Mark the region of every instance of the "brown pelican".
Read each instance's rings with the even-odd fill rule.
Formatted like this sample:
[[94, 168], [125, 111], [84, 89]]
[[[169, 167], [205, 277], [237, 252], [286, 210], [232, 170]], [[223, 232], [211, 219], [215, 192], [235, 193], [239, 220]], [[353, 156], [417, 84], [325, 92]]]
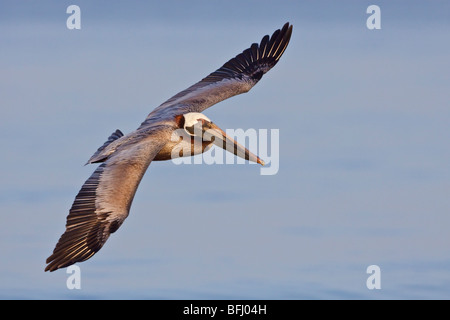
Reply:
[[[242, 158], [265, 165], [262, 160], [232, 139], [201, 112], [214, 104], [236, 95], [247, 92], [277, 63], [288, 45], [292, 32], [292, 26], [287, 23], [280, 29], [275, 31], [271, 37], [265, 35], [259, 44], [255, 43], [200, 81], [169, 99], [151, 112], [137, 130], [125, 135], [120, 130], [116, 130], [88, 161], [88, 163], [102, 163], [86, 181], [77, 195], [67, 217], [66, 229], [60, 238], [53, 252], [46, 261], [47, 265], [44, 271], [54, 271], [88, 259], [101, 249], [110, 235], [120, 227], [128, 215], [137, 188], [146, 170], [152, 161], [173, 159], [173, 157], [188, 156], [204, 152], [213, 144], [230, 151]], [[176, 147], [181, 151], [174, 152]]]

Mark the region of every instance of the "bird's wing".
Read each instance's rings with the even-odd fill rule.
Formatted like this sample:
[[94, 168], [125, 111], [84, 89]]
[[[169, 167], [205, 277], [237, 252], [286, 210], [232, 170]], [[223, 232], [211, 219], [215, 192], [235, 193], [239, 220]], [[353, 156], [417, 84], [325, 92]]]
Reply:
[[133, 198], [143, 175], [151, 162], [170, 137], [172, 130], [167, 127], [157, 126], [145, 131], [136, 131], [127, 136], [123, 137], [125, 142], [101, 164], [84, 184], [76, 197], [67, 217], [66, 230], [59, 240], [51, 256], [46, 260], [47, 266], [45, 271], [53, 271], [88, 259], [101, 249], [111, 233], [115, 232], [120, 226], [128, 215]]
[[191, 112], [201, 112], [211, 106], [219, 102], [235, 95], [247, 92], [260, 80], [262, 76], [272, 68], [277, 63], [284, 52], [290, 40], [292, 32], [292, 26], [287, 23], [281, 28], [275, 31], [271, 37], [267, 35], [263, 37], [259, 45], [255, 43], [249, 48], [228, 61], [223, 66], [192, 86], [174, 96], [165, 102], [150, 113], [142, 125], [164, 118], [171, 118], [175, 115]]

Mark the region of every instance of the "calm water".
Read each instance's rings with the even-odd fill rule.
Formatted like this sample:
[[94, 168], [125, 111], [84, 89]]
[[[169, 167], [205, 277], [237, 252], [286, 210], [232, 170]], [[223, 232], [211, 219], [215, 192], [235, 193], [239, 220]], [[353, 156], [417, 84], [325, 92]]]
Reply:
[[[330, 2], [309, 5], [293, 4], [256, 6], [249, 2], [253, 17], [227, 6], [169, 3], [162, 7], [77, 3], [82, 9], [82, 30], [69, 31], [65, 25], [67, 4], [57, 5], [43, 1], [35, 9], [6, 1], [0, 17], [1, 168], [0, 213], [0, 298], [41, 299], [355, 299], [450, 299], [449, 208], [450, 175], [449, 34], [448, 3], [418, 4], [406, 11], [401, 5], [381, 1], [382, 30], [367, 30], [365, 7], [351, 2], [341, 8]], [[276, 175], [262, 176], [258, 165], [176, 165], [170, 162], [152, 163], [138, 190], [129, 217], [97, 255], [81, 264], [81, 290], [68, 290], [66, 270], [44, 274], [45, 262], [64, 229], [65, 218], [77, 192], [96, 166], [82, 166], [113, 130], [133, 131], [152, 109], [171, 96], [202, 78], [264, 35], [282, 26], [286, 20], [294, 24], [294, 35], [284, 56], [250, 93], [225, 101], [204, 113], [223, 128], [279, 129], [279, 170]], [[368, 290], [366, 268], [376, 264], [381, 270], [381, 290]]]

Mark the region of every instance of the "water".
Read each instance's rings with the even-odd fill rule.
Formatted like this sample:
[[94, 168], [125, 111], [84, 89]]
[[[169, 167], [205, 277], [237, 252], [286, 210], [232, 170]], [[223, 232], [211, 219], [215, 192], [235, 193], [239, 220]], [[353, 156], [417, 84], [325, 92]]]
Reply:
[[[366, 10], [352, 4], [347, 7], [286, 4], [268, 13], [259, 6], [250, 6], [258, 12], [248, 21], [219, 10], [217, 19], [208, 18], [209, 6], [189, 16], [165, 8], [109, 7], [79, 2], [82, 12], [82, 30], [70, 31], [65, 28], [65, 7], [42, 2], [40, 10], [31, 12], [12, 3], [5, 5], [9, 19], [1, 19], [0, 87], [2, 95], [0, 225], [0, 299], [445, 299], [450, 299], [449, 210], [450, 110], [448, 102], [449, 72], [449, 24], [442, 4], [418, 4], [418, 8], [404, 11], [400, 4], [382, 3], [382, 30], [370, 31], [365, 28]], [[170, 162], [152, 164], [138, 189], [129, 217], [97, 255], [81, 264], [81, 290], [68, 290], [66, 270], [44, 273], [45, 261], [64, 230], [65, 218], [77, 192], [96, 166], [82, 166], [116, 128], [126, 132], [135, 129], [152, 109], [171, 96], [202, 78], [248, 46], [287, 21], [294, 23], [293, 39], [280, 63], [247, 94], [227, 100], [204, 113], [223, 128], [280, 129], [280, 165], [277, 175], [262, 176], [257, 165], [176, 165]], [[380, 266], [381, 290], [369, 290], [366, 285], [368, 265]]]

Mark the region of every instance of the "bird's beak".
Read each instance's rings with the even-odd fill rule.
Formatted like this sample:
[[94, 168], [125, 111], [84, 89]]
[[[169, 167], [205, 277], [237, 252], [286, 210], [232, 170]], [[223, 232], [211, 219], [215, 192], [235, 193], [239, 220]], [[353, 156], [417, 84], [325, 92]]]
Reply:
[[228, 136], [224, 131], [212, 122], [208, 122], [203, 124], [203, 138], [212, 141], [216, 145], [228, 151], [233, 153], [237, 156], [250, 161], [258, 163], [264, 166], [265, 162], [258, 157], [236, 141]]

